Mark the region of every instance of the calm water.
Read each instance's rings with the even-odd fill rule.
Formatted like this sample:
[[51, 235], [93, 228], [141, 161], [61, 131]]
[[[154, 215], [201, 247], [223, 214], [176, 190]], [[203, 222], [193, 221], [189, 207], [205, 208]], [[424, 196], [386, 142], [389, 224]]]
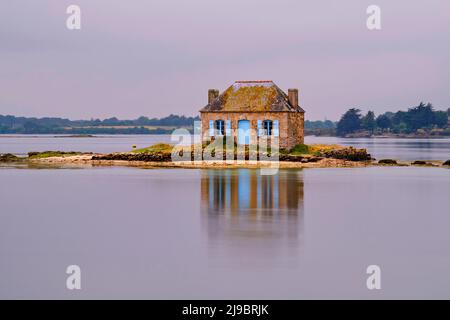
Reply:
[[[50, 169], [0, 168], [0, 298], [193, 298], [212, 299], [269, 298], [273, 299], [328, 298], [450, 298], [450, 213], [450, 170], [441, 168], [384, 168], [282, 170], [275, 176], [261, 176], [257, 170], [155, 170], [117, 167], [81, 169]], [[82, 272], [82, 290], [76, 292], [65, 289], [66, 267], [72, 264], [80, 265]], [[374, 292], [366, 289], [366, 266], [378, 264], [382, 270], [382, 290]]]
[[305, 143], [313, 143], [336, 144], [351, 146], [358, 148], [365, 148], [377, 159], [389, 158], [403, 160], [445, 160], [450, 159], [450, 139], [410, 139], [388, 138], [358, 138], [354, 139], [330, 137], [315, 137], [311, 136], [305, 138]]
[[172, 143], [170, 135], [97, 135], [93, 137], [69, 137], [50, 135], [0, 135], [0, 153], [12, 153], [18, 155], [25, 155], [31, 151], [44, 151], [51, 150], [92, 152], [101, 153], [122, 152], [132, 150], [132, 146], [135, 145], [139, 148], [146, 147], [159, 142]]
[[[134, 144], [139, 148], [145, 147], [159, 142], [172, 143], [170, 135], [116, 135], [112, 136], [102, 135], [90, 138], [80, 138], [56, 137], [53, 135], [36, 135], [32, 136], [26, 135], [0, 135], [0, 153], [11, 153], [19, 155], [25, 155], [31, 151], [44, 151], [51, 150], [72, 151], [95, 152], [101, 153], [116, 152], [131, 150]], [[378, 159], [387, 158], [391, 158], [403, 160], [445, 160], [450, 159], [450, 139], [388, 139], [384, 138], [370, 139], [347, 139], [331, 137], [317, 137], [309, 136], [305, 138], [305, 143], [339, 144], [368, 149], [372, 156]]]

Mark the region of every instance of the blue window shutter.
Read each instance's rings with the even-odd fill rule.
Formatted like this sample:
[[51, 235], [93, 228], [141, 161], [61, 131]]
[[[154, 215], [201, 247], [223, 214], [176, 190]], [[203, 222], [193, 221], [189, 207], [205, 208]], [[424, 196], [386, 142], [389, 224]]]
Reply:
[[263, 135], [262, 122], [261, 120], [257, 120], [257, 124], [258, 136], [262, 136]]
[[231, 120], [226, 120], [226, 134], [227, 136], [231, 136]]
[[279, 136], [279, 122], [278, 120], [274, 120], [273, 123], [273, 135], [275, 136]]
[[209, 134], [210, 136], [214, 136], [214, 120], [210, 120], [209, 123]]

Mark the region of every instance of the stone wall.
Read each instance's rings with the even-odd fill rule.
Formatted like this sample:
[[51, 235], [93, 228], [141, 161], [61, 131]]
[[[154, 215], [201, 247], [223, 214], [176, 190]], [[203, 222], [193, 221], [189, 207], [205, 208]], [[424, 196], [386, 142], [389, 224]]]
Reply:
[[304, 142], [304, 113], [298, 112], [289, 112], [291, 113], [287, 113], [288, 117], [288, 135], [286, 145], [289, 145], [288, 149], [298, 144], [303, 144]]
[[236, 142], [238, 121], [241, 120], [249, 120], [251, 129], [256, 133], [258, 128], [257, 121], [260, 120], [278, 120], [279, 124], [279, 140], [280, 148], [290, 149], [296, 145], [304, 143], [304, 113], [298, 112], [255, 112], [251, 113], [239, 112], [202, 112], [201, 115], [202, 129], [202, 133], [205, 140], [209, 139], [209, 120], [231, 120], [231, 130]]

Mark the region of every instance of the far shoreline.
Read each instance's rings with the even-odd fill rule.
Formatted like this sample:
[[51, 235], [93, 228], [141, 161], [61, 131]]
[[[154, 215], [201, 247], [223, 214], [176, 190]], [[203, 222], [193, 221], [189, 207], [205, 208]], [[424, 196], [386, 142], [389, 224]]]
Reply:
[[[170, 132], [166, 133], [110, 133], [106, 134], [102, 133], [94, 134], [78, 134], [44, 133], [40, 134], [32, 133], [1, 133], [0, 138], [78, 138], [82, 139], [89, 138], [100, 138], [120, 136], [123, 137], [130, 136], [169, 136], [173, 133]], [[361, 136], [347, 136], [325, 135], [306, 134], [305, 137], [322, 138], [351, 139], [349, 140], [370, 139], [402, 139], [409, 140], [413, 139], [426, 140], [437, 140], [450, 139], [450, 136], [446, 136], [432, 135], [428, 136], [420, 135], [405, 135], [401, 134], [397, 135], [383, 135]]]

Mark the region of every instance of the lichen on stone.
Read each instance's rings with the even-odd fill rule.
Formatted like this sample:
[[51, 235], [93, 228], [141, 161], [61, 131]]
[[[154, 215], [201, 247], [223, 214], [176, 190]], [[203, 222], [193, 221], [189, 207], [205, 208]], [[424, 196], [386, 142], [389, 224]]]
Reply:
[[273, 103], [274, 103], [276, 98], [277, 92], [274, 87], [256, 86], [250, 86], [236, 88], [232, 86], [225, 91], [223, 97], [223, 104], [222, 111], [241, 111], [244, 109], [251, 112], [259, 112], [270, 111]]
[[201, 110], [204, 112], [214, 111], [233, 112], [261, 112], [284, 111], [304, 111], [297, 106], [294, 108], [290, 105], [287, 95], [277, 86], [271, 81], [238, 81], [229, 87], [216, 99]]

